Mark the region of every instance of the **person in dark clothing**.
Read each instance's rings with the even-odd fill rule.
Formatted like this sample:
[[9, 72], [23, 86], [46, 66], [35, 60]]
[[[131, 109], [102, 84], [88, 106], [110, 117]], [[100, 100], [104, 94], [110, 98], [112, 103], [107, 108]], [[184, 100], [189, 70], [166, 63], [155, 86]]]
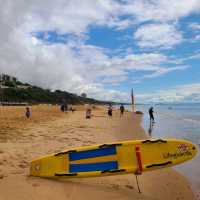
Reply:
[[153, 112], [153, 107], [150, 107], [149, 112], [150, 120], [150, 124], [151, 122], [154, 123], [155, 122], [153, 113], [154, 111]]
[[112, 117], [112, 105], [110, 104], [108, 108], [108, 116]]
[[65, 112], [65, 105], [63, 103], [60, 108], [61, 111], [64, 112]]
[[120, 109], [120, 117], [123, 116], [124, 111], [125, 109], [123, 105], [124, 104], [121, 104]]
[[31, 116], [31, 112], [29, 107], [26, 107], [25, 117], [26, 116], [28, 118], [32, 117]]
[[86, 119], [90, 119], [92, 115], [92, 110], [91, 105], [87, 104], [85, 105], [86, 107]]

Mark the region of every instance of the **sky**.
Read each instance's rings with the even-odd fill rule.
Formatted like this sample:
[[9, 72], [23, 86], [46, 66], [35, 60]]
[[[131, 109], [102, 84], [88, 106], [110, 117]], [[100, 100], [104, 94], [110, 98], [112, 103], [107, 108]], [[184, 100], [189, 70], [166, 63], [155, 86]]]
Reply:
[[107, 0], [58, 0], [54, 1], [44, 0], [0, 0], [0, 72], [15, 76], [20, 80], [51, 90], [59, 89], [78, 94], [86, 93], [88, 97], [104, 100], [131, 102], [130, 94], [133, 87], [137, 103], [154, 102], [200, 102], [200, 0]]

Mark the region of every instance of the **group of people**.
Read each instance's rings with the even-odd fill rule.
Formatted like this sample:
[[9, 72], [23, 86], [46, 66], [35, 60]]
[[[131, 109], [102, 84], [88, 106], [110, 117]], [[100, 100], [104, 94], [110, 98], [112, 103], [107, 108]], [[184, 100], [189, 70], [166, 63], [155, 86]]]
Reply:
[[[72, 112], [73, 112], [76, 110], [71, 106], [69, 109], [68, 106], [66, 103], [64, 103], [60, 105], [60, 108], [61, 112], [67, 112], [68, 110]], [[31, 111], [30, 107], [26, 107], [25, 110], [25, 116], [27, 119], [31, 118]]]
[[[149, 110], [150, 123], [155, 123], [154, 114], [153, 115], [154, 112], [153, 107], [150, 107]], [[120, 117], [123, 116], [125, 109], [123, 105], [124, 104], [121, 104], [120, 109]], [[112, 117], [112, 112], [113, 108], [112, 110], [112, 105], [110, 104], [108, 108], [108, 116]]]
[[[86, 119], [90, 119], [92, 115], [92, 109], [90, 105], [86, 104]], [[108, 108], [107, 113], [109, 117], [112, 117], [113, 113], [113, 108], [111, 104], [109, 104]], [[123, 105], [124, 104], [121, 104], [120, 109], [120, 117], [122, 117], [124, 113], [125, 109]]]
[[[86, 119], [90, 119], [92, 115], [92, 109], [90, 105], [86, 104]], [[153, 107], [150, 107], [149, 110], [150, 124], [151, 124], [155, 123], [154, 114], [153, 114], [154, 112]], [[29, 107], [26, 107], [25, 114], [26, 118], [30, 118], [31, 116], [31, 111]], [[108, 107], [107, 113], [109, 117], [112, 117], [113, 108], [111, 104]], [[60, 106], [60, 110], [63, 112], [67, 111], [68, 109], [68, 108], [67, 104], [63, 104]], [[120, 109], [120, 117], [122, 117], [124, 113], [125, 109], [123, 104], [121, 104]], [[74, 110], [71, 106], [70, 110], [73, 112], [74, 112]]]
[[[112, 111], [113, 109], [111, 103], [108, 108], [108, 116], [112, 117]], [[122, 117], [124, 113], [125, 109], [123, 104], [121, 104], [120, 109], [120, 117]]]
[[64, 112], [70, 111], [74, 112], [75, 110], [71, 105], [70, 109], [66, 103], [62, 103], [64, 104], [61, 104], [60, 109], [63, 113]]

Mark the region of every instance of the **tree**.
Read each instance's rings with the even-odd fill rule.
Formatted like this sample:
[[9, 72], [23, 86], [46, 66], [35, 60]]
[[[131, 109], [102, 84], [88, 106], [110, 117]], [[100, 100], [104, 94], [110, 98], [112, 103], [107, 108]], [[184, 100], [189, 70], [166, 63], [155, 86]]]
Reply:
[[82, 92], [81, 97], [86, 98], [87, 96], [87, 94], [86, 93], [83, 93]]
[[10, 87], [15, 87], [15, 83], [10, 81], [5, 81], [5, 84], [3, 85]]

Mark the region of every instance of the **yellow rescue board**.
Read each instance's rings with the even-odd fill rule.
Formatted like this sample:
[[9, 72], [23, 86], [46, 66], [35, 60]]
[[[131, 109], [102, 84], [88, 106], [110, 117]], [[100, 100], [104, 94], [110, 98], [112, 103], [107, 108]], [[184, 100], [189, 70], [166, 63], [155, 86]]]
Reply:
[[81, 147], [46, 156], [36, 159], [31, 162], [30, 175], [42, 177], [66, 177], [70, 178], [79, 177], [87, 177], [102, 176], [132, 173], [139, 173], [171, 166], [179, 164], [191, 159], [196, 155], [197, 149], [195, 145], [190, 142], [185, 140], [169, 139], [158, 139], [156, 140], [134, 140], [98, 145]]

